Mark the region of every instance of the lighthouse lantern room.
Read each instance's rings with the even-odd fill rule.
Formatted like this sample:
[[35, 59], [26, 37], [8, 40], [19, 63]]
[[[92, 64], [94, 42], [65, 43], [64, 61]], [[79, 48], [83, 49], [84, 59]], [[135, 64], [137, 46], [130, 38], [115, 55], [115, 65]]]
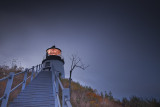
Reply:
[[56, 46], [52, 46], [52, 47], [47, 49], [46, 52], [46, 57], [42, 62], [44, 70], [48, 67], [50, 67], [54, 68], [55, 71], [60, 73], [61, 77], [64, 78], [65, 77], [64, 70], [64, 59], [62, 58], [61, 51], [60, 49], [55, 47]]

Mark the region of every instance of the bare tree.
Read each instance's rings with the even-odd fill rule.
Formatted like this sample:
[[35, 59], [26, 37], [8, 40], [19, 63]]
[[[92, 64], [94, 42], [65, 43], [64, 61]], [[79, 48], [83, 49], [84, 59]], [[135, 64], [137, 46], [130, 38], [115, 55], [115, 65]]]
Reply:
[[86, 67], [86, 65], [82, 63], [81, 59], [78, 57], [76, 56], [78, 55], [72, 55], [72, 57], [70, 58], [72, 62], [70, 71], [69, 84], [69, 88], [71, 91], [71, 82], [72, 78], [70, 77], [72, 77], [72, 73], [75, 68], [79, 68], [83, 70], [84, 70], [89, 66], [87, 65]]

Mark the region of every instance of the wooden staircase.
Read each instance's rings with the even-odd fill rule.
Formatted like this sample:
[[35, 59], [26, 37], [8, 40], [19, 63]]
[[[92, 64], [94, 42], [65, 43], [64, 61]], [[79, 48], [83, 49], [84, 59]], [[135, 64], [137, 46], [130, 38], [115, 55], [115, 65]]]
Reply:
[[41, 71], [33, 81], [28, 85], [26, 87], [17, 97], [17, 98], [14, 99], [9, 105], [9, 107], [54, 107], [55, 105], [55, 94], [53, 90], [52, 76], [52, 72], [50, 71]]

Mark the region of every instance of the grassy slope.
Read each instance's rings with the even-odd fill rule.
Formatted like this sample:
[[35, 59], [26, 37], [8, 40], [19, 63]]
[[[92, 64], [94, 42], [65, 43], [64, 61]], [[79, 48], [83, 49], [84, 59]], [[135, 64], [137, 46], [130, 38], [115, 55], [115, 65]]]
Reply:
[[[131, 100], [129, 100], [125, 98], [121, 101], [123, 102], [117, 101], [109, 94], [107, 96], [107, 94], [103, 97], [98, 93], [97, 92], [97, 91], [92, 89], [92, 88], [87, 86], [83, 86], [78, 83], [74, 82], [72, 82], [71, 89], [71, 102], [73, 107], [160, 107], [160, 101], [158, 101], [155, 99], [145, 99], [139, 98], [134, 96], [129, 99]], [[21, 72], [22, 68], [18, 68], [14, 67], [15, 68], [10, 68], [6, 66], [0, 66], [0, 78], [2, 78], [8, 75], [10, 73], [8, 72], [13, 72], [18, 73], [16, 72]], [[12, 88], [14, 87], [21, 82], [22, 82], [24, 75], [22, 74], [15, 77], [13, 83]], [[18, 88], [10, 94], [9, 102], [13, 100], [20, 92], [21, 90], [21, 86]], [[7, 81], [2, 81], [4, 82], [0, 82], [0, 96], [1, 98], [4, 93], [4, 92], [6, 85]], [[62, 82], [65, 88], [66, 87], [67, 89], [69, 83], [67, 79], [63, 79]], [[27, 80], [27, 84], [31, 81], [29, 80], [31, 79]], [[28, 76], [32, 75], [29, 72]], [[1, 101], [0, 104], [1, 106]]]
[[[95, 90], [91, 89], [93, 88], [88, 87], [84, 87], [79, 84], [80, 83], [72, 82], [71, 100], [71, 102], [73, 106], [74, 107], [100, 107], [98, 106], [104, 107], [102, 106], [107, 107], [107, 106], [110, 107], [121, 107], [121, 106], [113, 101], [109, 101], [108, 99], [103, 99], [100, 95], [96, 94]], [[15, 68], [17, 67], [11, 68], [10, 68], [6, 66], [0, 66], [0, 78], [2, 78], [8, 75], [9, 75], [10, 72], [14, 72], [16, 73], [21, 72], [22, 69], [20, 68]], [[14, 80], [13, 83], [12, 88], [14, 87], [21, 82], [22, 82], [24, 75], [22, 74], [20, 75], [19, 75], [15, 77], [14, 76]], [[9, 102], [13, 100], [20, 92], [21, 90], [21, 86], [18, 88], [10, 94]], [[7, 81], [2, 81], [4, 82], [0, 82], [0, 97], [3, 96], [5, 89]], [[65, 79], [63, 81], [62, 79], [64, 87], [68, 87], [68, 81], [69, 80]], [[30, 81], [30, 80], [26, 83], [28, 84]]]
[[[115, 99], [109, 100], [108, 98], [104, 98], [100, 95], [96, 92], [98, 91], [92, 89], [92, 88], [85, 86], [85, 87], [76, 82], [72, 82], [71, 89], [71, 102], [73, 106], [74, 107], [122, 107], [122, 104], [120, 102], [113, 100]], [[64, 79], [62, 80], [64, 87], [68, 87], [68, 83], [69, 83], [67, 79]]]
[[[10, 71], [11, 72], [17, 73], [22, 71], [22, 68], [16, 68], [18, 67], [10, 68], [7, 66], [0, 66], [0, 78], [2, 78], [8, 75], [9, 75]], [[15, 76], [13, 80], [12, 89], [14, 87], [23, 81], [24, 74], [20, 74], [20, 75]], [[19, 87], [12, 92], [10, 93], [9, 102], [12, 101], [13, 101], [14, 98], [18, 96], [17, 95], [20, 93], [21, 89], [21, 86]], [[0, 84], [0, 97], [2, 97], [4, 93], [7, 81], [6, 79], [5, 81], [1, 81]], [[29, 84], [30, 80], [29, 78], [27, 81], [27, 84]], [[28, 76], [32, 75], [30, 74], [32, 73], [28, 73]], [[0, 104], [1, 106], [1, 102], [0, 100]]]

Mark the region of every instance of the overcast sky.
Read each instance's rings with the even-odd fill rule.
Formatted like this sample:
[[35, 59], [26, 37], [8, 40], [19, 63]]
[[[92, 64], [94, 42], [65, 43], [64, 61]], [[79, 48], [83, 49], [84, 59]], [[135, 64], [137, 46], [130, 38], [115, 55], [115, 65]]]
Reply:
[[89, 64], [91, 66], [84, 71], [77, 69], [73, 72], [73, 80], [81, 83], [81, 84], [90, 86], [100, 91], [112, 91], [114, 97], [120, 99], [123, 97], [128, 97], [134, 95], [142, 97], [151, 97], [160, 98], [160, 31], [160, 11], [159, 13], [160, 8], [158, 3], [151, 1], [123, 2], [117, 1], [111, 2], [99, 1], [85, 1], [77, 2], [69, 1], [61, 2], [31, 1], [23, 2], [25, 1], [9, 2], [0, 2], [0, 64], [10, 64], [13, 59], [17, 59], [17, 64], [21, 65], [25, 67], [30, 67], [40, 63], [45, 55], [45, 50], [53, 45], [55, 45], [62, 50], [62, 53], [65, 60], [65, 70], [66, 76], [68, 79], [71, 62], [69, 58], [73, 54], [77, 54], [85, 64]]

